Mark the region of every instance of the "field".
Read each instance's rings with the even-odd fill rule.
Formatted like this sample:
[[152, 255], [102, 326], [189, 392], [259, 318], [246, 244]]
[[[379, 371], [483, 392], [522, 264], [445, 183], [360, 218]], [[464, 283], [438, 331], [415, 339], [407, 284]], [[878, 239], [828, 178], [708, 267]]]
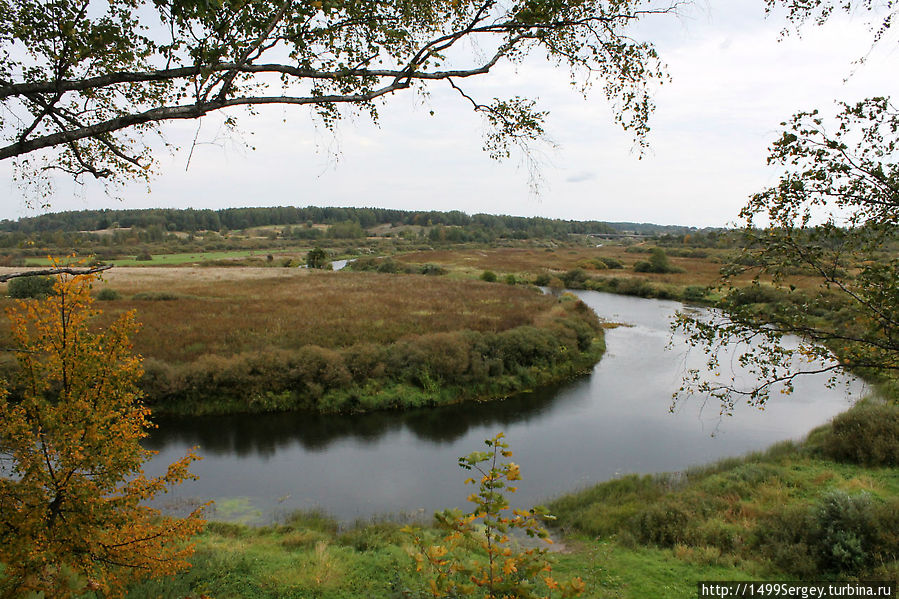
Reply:
[[[554, 299], [526, 288], [440, 278], [398, 275], [389, 277], [369, 273], [311, 272], [305, 269], [208, 267], [167, 269], [113, 268], [96, 290], [114, 289], [122, 298], [97, 304], [110, 317], [134, 307], [143, 326], [134, 339], [136, 352], [165, 361], [188, 361], [207, 352], [222, 355], [276, 348], [293, 349], [310, 344], [336, 349], [362, 342], [387, 344], [409, 335], [466, 329], [496, 332], [531, 323], [555, 304]], [[4, 335], [8, 326], [4, 318], [0, 330]]]
[[[691, 249], [674, 250], [667, 248], [669, 262], [681, 272], [665, 273], [640, 273], [633, 270], [635, 264], [646, 259], [651, 243], [628, 246], [608, 244], [598, 247], [576, 247], [538, 248], [529, 247], [439, 250], [410, 252], [395, 257], [397, 261], [410, 264], [438, 264], [461, 276], [477, 276], [487, 269], [500, 275], [511, 274], [525, 280], [531, 280], [543, 273], [558, 275], [574, 269], [583, 269], [588, 276], [643, 280], [674, 288], [690, 286], [714, 286], [720, 282], [722, 266], [733, 256], [735, 250]], [[620, 261], [623, 267], [619, 269], [599, 268], [595, 261], [604, 258], [611, 258]], [[790, 281], [800, 287], [805, 287], [817, 282], [813, 277], [794, 276]], [[752, 278], [752, 274], [748, 273], [734, 279], [736, 284], [747, 284]]]
[[[273, 411], [303, 409], [329, 412], [362, 411], [501, 397], [537, 386], [557, 382], [589, 369], [602, 353], [600, 325], [591, 311], [575, 300], [544, 295], [534, 288], [431, 276], [319, 271], [291, 268], [216, 268], [212, 267], [138, 268], [118, 267], [107, 273], [104, 281], [95, 286], [101, 326], [126, 310], [136, 309], [143, 328], [133, 338], [135, 350], [145, 358], [143, 388], [154, 410], [184, 414]], [[16, 371], [10, 356], [0, 366], [10, 375]], [[8, 334], [8, 323], [0, 324], [0, 340]]]
[[[139, 260], [135, 258], [127, 258], [106, 260], [104, 263], [120, 266], [132, 267], [137, 266], [168, 266], [199, 265], [224, 261], [234, 261], [250, 259], [263, 259], [272, 252], [268, 250], [230, 250], [226, 251], [193, 252], [177, 253], [164, 253], [152, 255], [150, 260]], [[51, 260], [47, 258], [28, 258], [25, 266], [48, 266]]]

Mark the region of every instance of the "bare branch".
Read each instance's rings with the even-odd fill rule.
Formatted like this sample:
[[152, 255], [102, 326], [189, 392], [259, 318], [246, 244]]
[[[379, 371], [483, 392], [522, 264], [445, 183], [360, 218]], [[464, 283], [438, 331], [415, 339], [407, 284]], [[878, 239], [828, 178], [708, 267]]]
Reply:
[[110, 269], [115, 265], [101, 265], [87, 268], [61, 267], [18, 272], [0, 275], [0, 283], [6, 282], [14, 278], [24, 277], [56, 275], [62, 274], [81, 275], [93, 274]]

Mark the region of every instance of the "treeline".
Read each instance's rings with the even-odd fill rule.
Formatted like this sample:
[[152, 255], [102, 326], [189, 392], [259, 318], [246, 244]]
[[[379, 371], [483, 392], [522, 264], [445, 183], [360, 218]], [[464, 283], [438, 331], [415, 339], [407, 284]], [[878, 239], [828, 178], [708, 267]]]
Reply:
[[[533, 237], [560, 237], [571, 234], [614, 234], [625, 231], [641, 234], [687, 234], [692, 228], [626, 222], [612, 223], [484, 214], [469, 215], [460, 211], [412, 211], [377, 208], [327, 207], [299, 207], [281, 206], [218, 209], [179, 209], [89, 210], [54, 213], [16, 220], [0, 220], [0, 232], [32, 234], [36, 233], [93, 231], [132, 227], [165, 231], [206, 231], [241, 230], [253, 227], [320, 224], [331, 225], [353, 223], [364, 229], [380, 225], [442, 227], [485, 232], [492, 237], [503, 236], [528, 238]], [[449, 229], [438, 235], [460, 235]]]
[[225, 356], [209, 354], [187, 363], [170, 363], [148, 357], [144, 362], [143, 390], [155, 413], [188, 414], [241, 413], [304, 410], [326, 413], [346, 413], [414, 407], [497, 398], [557, 382], [589, 370], [603, 353], [602, 330], [596, 315], [581, 301], [568, 295], [536, 325], [522, 326], [496, 333], [467, 330], [419, 335], [386, 345], [366, 343], [338, 349], [308, 345], [296, 350], [269, 350]]

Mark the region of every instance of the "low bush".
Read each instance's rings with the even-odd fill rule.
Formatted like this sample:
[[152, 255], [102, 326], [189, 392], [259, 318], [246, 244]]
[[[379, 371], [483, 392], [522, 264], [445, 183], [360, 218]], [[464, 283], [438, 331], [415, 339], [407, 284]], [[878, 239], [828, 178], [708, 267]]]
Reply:
[[564, 273], [561, 278], [567, 288], [576, 289], [584, 288], [584, 286], [589, 277], [583, 269], [579, 268], [575, 268]]
[[690, 520], [690, 514], [682, 507], [672, 502], [663, 501], [652, 504], [640, 512], [635, 516], [628, 529], [637, 541], [646, 544], [669, 548], [687, 541], [688, 527]]
[[534, 279], [534, 284], [538, 286], [544, 287], [549, 285], [552, 277], [549, 273], [541, 273]]
[[745, 287], [737, 288], [731, 291], [726, 298], [726, 302], [735, 306], [740, 306], [761, 303], [774, 303], [784, 299], [784, 293], [771, 286], [761, 284], [754, 281], [751, 285]]
[[424, 275], [439, 276], [447, 274], [449, 272], [444, 268], [435, 264], [426, 263], [422, 265], [419, 269], [419, 273]]
[[108, 301], [120, 299], [121, 295], [119, 292], [114, 289], [107, 287], [105, 287], [97, 293], [97, 299], [103, 301]]
[[488, 270], [483, 272], [480, 276], [481, 281], [492, 282], [497, 282], [497, 275], [493, 272]]
[[893, 404], [865, 403], [837, 416], [833, 421], [831, 428], [820, 437], [820, 451], [828, 457], [837, 461], [861, 464], [868, 466], [899, 466], [899, 406]]
[[670, 264], [666, 252], [660, 248], [652, 248], [648, 261], [638, 261], [633, 267], [635, 272], [646, 273], [656, 273], [661, 274], [683, 272], [683, 270]]
[[162, 291], [158, 292], [143, 292], [137, 293], [132, 296], [132, 300], [145, 301], [171, 301], [179, 299], [179, 295], [169, 292]]
[[899, 499], [893, 498], [885, 502], [875, 501], [867, 492], [853, 495], [841, 490], [832, 490], [822, 495], [812, 504], [792, 504], [765, 517], [756, 528], [753, 541], [753, 548], [779, 568], [798, 576], [828, 575], [858, 576], [878, 564], [895, 561], [899, 552], [899, 536], [896, 532], [899, 525]]
[[607, 269], [624, 269], [624, 264], [620, 260], [610, 257], [602, 257], [597, 259], [600, 263], [604, 264]]
[[704, 300], [708, 292], [707, 287], [695, 285], [691, 285], [684, 288], [682, 296], [685, 301], [697, 302]]

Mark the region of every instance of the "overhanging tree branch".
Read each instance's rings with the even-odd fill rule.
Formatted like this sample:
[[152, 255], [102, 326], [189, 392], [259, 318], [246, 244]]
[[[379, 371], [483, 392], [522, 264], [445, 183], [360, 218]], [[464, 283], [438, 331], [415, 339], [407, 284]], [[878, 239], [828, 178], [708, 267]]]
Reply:
[[27, 271], [23, 271], [0, 275], [0, 283], [7, 282], [12, 279], [21, 277], [44, 276], [49, 276], [62, 274], [79, 275], [85, 275], [98, 273], [112, 268], [114, 265], [99, 265], [99, 266], [83, 268], [71, 267], [56, 267], [48, 269], [39, 269]]
[[[0, 69], [0, 159], [25, 158], [17, 168], [33, 168], [27, 158], [37, 152], [48, 158], [50, 168], [114, 179], [145, 177], [152, 156], [142, 136], [168, 120], [199, 119], [213, 112], [239, 106], [281, 105], [310, 106], [330, 128], [340, 116], [339, 106], [368, 110], [375, 119], [374, 102], [398, 91], [441, 80], [461, 80], [486, 75], [503, 60], [518, 61], [539, 48], [552, 61], [568, 66], [574, 79], [596, 77], [606, 79], [605, 94], [615, 107], [617, 120], [642, 140], [652, 108], [646, 84], [664, 74], [652, 46], [632, 40], [626, 32], [631, 21], [676, 12], [679, 0], [580, 0], [576, 1], [532, 0], [504, 5], [494, 0], [426, 0], [419, 2], [332, 0], [263, 0], [212, 7], [205, 2], [160, 5], [158, 13], [133, 11], [132, 0], [20, 0], [9, 13], [0, 15], [0, 51], [11, 58]], [[467, 41], [489, 50], [489, 58], [474, 63]], [[515, 138], [515, 126], [531, 122], [523, 117], [498, 133]]]

